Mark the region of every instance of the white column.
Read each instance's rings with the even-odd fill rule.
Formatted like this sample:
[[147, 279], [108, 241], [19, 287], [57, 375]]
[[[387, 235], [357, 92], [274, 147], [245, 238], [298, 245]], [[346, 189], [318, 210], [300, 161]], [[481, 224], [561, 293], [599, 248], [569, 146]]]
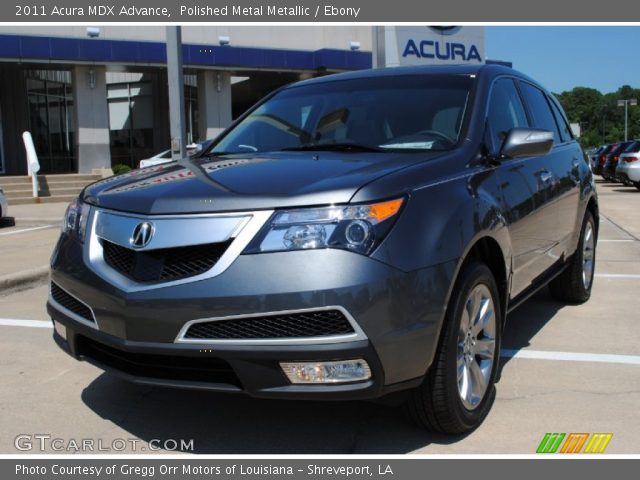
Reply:
[[109, 117], [107, 101], [106, 80], [106, 68], [101, 66], [75, 66], [72, 71], [75, 129], [75, 141], [78, 160], [78, 173], [90, 173], [95, 169], [111, 169], [109, 129]]
[[199, 122], [199, 136], [201, 140], [210, 139], [214, 138], [225, 128], [230, 125], [232, 118], [232, 104], [230, 74], [227, 72], [206, 70], [199, 72], [197, 77]]

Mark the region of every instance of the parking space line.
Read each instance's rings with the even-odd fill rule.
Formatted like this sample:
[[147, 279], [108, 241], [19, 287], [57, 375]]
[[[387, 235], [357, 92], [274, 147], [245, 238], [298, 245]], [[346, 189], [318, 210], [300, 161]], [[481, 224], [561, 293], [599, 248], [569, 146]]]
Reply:
[[632, 243], [636, 241], [632, 239], [598, 239], [598, 243], [607, 242], [623, 242]]
[[47, 225], [43, 226], [40, 226], [17, 230], [8, 232], [0, 233], [0, 236], [5, 236], [34, 231], [58, 227], [58, 225]]
[[584, 353], [576, 352], [543, 351], [529, 350], [518, 350], [502, 349], [500, 357], [522, 359], [532, 359], [562, 361], [589, 362], [640, 365], [640, 356], [629, 355], [607, 354]]
[[639, 241], [640, 239], [638, 238], [630, 232], [615, 222], [605, 215], [601, 213], [600, 217], [603, 218], [610, 223], [619, 230], [635, 241]]
[[20, 327], [41, 328], [52, 328], [53, 326], [51, 321], [33, 320], [6, 319], [5, 319], [0, 319], [0, 325], [5, 326], [16, 326]]
[[624, 274], [604, 273], [599, 273], [601, 274], [596, 274], [593, 276], [600, 278], [623, 278], [636, 279], [640, 279], [640, 274]]

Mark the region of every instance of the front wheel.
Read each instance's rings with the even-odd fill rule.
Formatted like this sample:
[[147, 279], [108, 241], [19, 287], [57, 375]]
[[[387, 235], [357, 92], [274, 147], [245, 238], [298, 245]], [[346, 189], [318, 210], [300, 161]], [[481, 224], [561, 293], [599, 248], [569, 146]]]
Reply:
[[581, 303], [585, 302], [590, 298], [594, 275], [596, 250], [596, 238], [597, 234], [594, 217], [590, 211], [587, 211], [583, 222], [579, 244], [569, 264], [562, 273], [550, 282], [549, 287], [551, 293], [554, 298], [561, 301], [572, 303]]
[[407, 404], [409, 415], [420, 425], [432, 431], [451, 434], [459, 434], [476, 428], [488, 414], [495, 397], [495, 381], [499, 356], [502, 321], [498, 291], [492, 272], [486, 265], [476, 260], [472, 260], [463, 267], [456, 283], [445, 318], [440, 343], [433, 363], [422, 385], [411, 391]]

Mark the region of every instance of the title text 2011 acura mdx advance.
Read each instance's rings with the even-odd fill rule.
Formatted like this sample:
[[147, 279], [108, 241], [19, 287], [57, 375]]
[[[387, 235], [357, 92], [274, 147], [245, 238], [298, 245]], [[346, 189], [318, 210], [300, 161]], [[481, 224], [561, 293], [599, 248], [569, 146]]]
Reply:
[[52, 257], [48, 311], [55, 322], [55, 341], [70, 354], [137, 383], [249, 394], [256, 397], [291, 399], [369, 399], [404, 390], [407, 409], [418, 422], [433, 430], [452, 433], [473, 429], [486, 417], [494, 398], [501, 337], [507, 313], [547, 283], [556, 299], [579, 303], [589, 299], [593, 278], [598, 218], [597, 198], [590, 168], [557, 100], [530, 78], [502, 66], [382, 69], [317, 78], [281, 88], [242, 116], [200, 157], [139, 170], [102, 180], [87, 187], [68, 208], [61, 236]]

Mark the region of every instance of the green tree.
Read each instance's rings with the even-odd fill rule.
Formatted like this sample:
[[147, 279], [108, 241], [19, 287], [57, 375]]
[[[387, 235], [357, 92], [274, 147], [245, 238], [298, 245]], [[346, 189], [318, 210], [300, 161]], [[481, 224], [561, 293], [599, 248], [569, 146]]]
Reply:
[[[581, 87], [576, 87], [570, 91], [566, 91], [556, 95], [566, 112], [571, 123], [579, 123], [581, 127], [580, 143], [585, 147], [594, 147], [604, 143], [611, 143], [624, 140], [624, 108], [618, 107], [618, 100], [635, 98], [640, 100], [640, 90], [624, 84], [616, 92], [604, 94], [593, 88]], [[640, 106], [629, 107], [628, 124], [628, 139], [640, 138]]]

